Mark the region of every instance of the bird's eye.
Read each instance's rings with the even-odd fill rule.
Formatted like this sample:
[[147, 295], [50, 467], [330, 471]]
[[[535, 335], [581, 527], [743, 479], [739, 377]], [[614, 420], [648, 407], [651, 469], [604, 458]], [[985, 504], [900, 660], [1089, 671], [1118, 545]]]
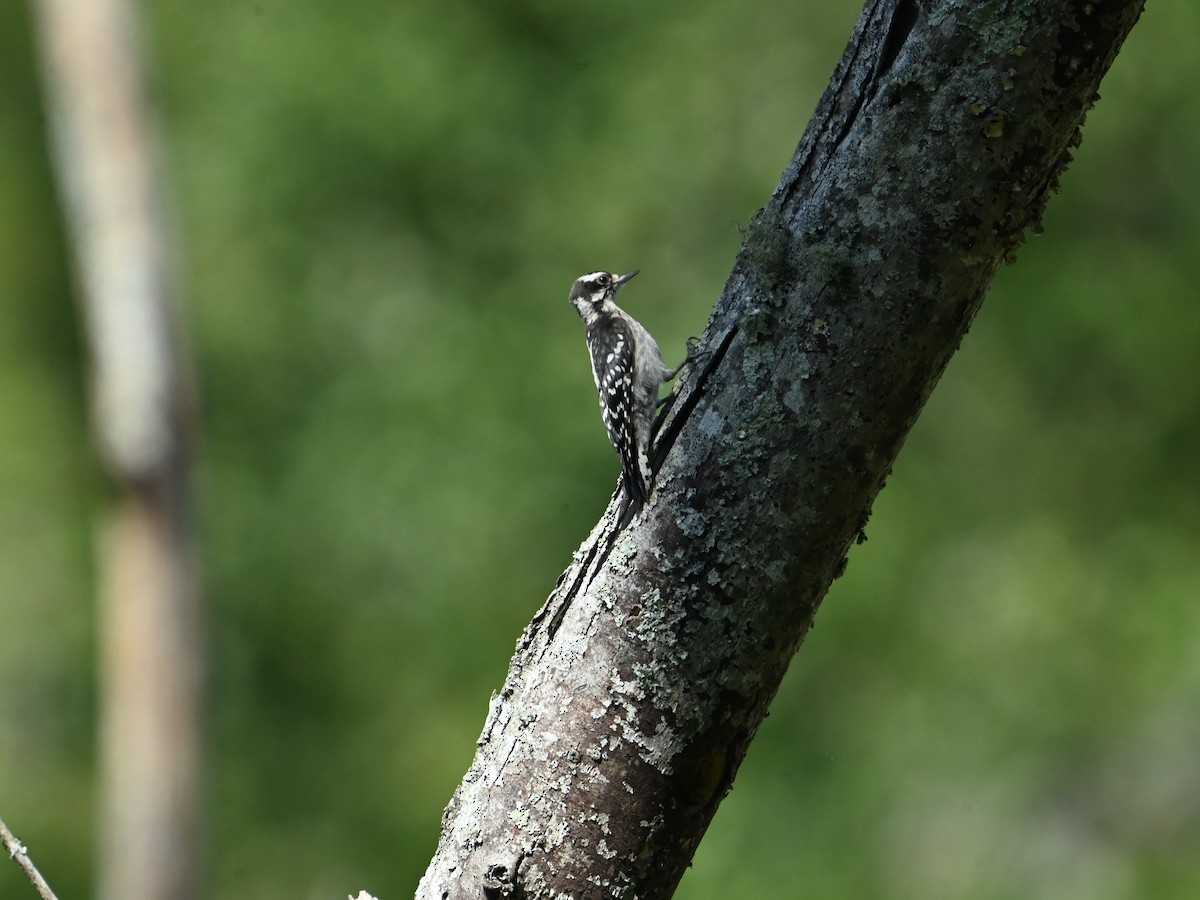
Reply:
[[609, 286], [611, 280], [608, 274], [600, 274], [596, 280], [599, 287], [605, 288]]

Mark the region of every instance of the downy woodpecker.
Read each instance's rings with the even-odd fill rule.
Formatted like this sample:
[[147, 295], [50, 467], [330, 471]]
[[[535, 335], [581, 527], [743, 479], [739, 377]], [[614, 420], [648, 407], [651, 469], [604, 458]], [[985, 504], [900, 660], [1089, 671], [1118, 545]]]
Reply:
[[650, 492], [652, 476], [649, 463], [651, 429], [661, 384], [673, 378], [687, 361], [672, 369], [666, 366], [654, 339], [641, 324], [615, 304], [615, 296], [623, 285], [639, 273], [635, 271], [620, 276], [605, 272], [586, 273], [575, 281], [570, 294], [570, 301], [583, 320], [602, 417], [610, 440], [620, 457], [622, 465], [622, 481], [628, 498], [635, 511], [644, 504]]

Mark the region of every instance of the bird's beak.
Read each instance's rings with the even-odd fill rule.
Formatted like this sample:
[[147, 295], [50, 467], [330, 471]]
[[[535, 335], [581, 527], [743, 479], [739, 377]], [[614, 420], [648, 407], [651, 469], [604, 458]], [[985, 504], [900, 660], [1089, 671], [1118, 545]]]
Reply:
[[618, 287], [630, 280], [638, 274], [640, 270], [633, 270], [633, 271], [620, 276], [613, 281], [613, 288]]

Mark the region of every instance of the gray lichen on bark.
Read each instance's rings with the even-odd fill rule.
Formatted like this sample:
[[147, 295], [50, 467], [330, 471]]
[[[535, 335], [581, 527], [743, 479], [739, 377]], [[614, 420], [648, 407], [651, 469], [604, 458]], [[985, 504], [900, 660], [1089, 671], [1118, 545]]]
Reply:
[[999, 265], [1012, 259], [1028, 228], [1036, 229], [1101, 79], [1140, 12], [1143, 2], [922, 2], [870, 2], [775, 194], [747, 229], [745, 243], [701, 341], [709, 355], [684, 376], [662, 432], [661, 467], [652, 501], [627, 529], [617, 532], [618, 505], [612, 504], [521, 638], [502, 692], [494, 696], [474, 762], [446, 811], [440, 844], [417, 897], [668, 897], [673, 891], [734, 775], [829, 584], [841, 572], [906, 434], [967, 328]]

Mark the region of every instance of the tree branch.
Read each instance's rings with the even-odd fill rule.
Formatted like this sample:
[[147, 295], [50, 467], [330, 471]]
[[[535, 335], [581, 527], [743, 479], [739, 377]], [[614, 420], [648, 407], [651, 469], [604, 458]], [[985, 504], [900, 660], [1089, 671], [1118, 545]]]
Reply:
[[772, 200], [754, 221], [703, 339], [716, 353], [684, 379], [662, 432], [662, 466], [651, 502], [629, 528], [617, 534], [611, 506], [520, 640], [503, 691], [493, 698], [475, 760], [445, 812], [441, 842], [417, 893], [418, 898], [670, 896], [723, 797], [831, 581], [839, 575], [907, 433], [967, 328], [1000, 264], [1013, 258], [1028, 227], [1036, 229], [1102, 79], [1144, 2], [999, 2], [871, 0]]
[[56, 896], [34, 864], [28, 854], [27, 848], [13, 835], [1, 818], [0, 820], [0, 843], [29, 879], [38, 893], [42, 900], [57, 900]]
[[92, 424], [105, 465], [118, 491], [99, 548], [102, 818], [99, 896], [114, 900], [183, 900], [200, 895], [201, 769], [204, 645], [188, 481], [191, 459], [192, 379], [177, 313], [168, 216], [133, 9], [127, 0], [35, 0], [46, 96], [59, 181], [80, 287], [80, 302], [91, 359]]

